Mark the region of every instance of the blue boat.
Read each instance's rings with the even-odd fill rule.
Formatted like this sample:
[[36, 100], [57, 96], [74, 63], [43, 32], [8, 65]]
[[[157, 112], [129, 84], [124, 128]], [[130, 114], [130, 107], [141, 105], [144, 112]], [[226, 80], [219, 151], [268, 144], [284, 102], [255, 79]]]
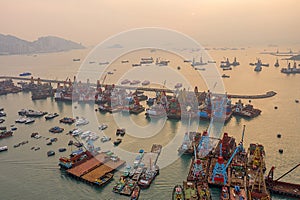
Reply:
[[20, 74], [18, 75], [20, 76], [28, 76], [33, 75], [29, 72], [24, 72]]

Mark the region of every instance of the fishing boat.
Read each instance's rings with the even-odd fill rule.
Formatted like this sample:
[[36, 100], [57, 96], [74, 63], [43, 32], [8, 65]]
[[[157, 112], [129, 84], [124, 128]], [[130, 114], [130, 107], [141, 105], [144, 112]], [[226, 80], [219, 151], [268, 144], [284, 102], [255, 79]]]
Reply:
[[131, 200], [138, 200], [140, 193], [140, 187], [137, 185], [136, 185], [133, 190], [132, 194], [131, 195]]
[[221, 190], [220, 200], [229, 200], [230, 198], [228, 188], [225, 186], [223, 186]]
[[120, 138], [118, 138], [113, 142], [115, 146], [118, 146], [122, 141], [122, 139]]
[[53, 119], [54, 118], [60, 115], [57, 113], [50, 113], [46, 115], [45, 118], [47, 120]]
[[172, 196], [172, 200], [184, 200], [184, 194], [183, 187], [180, 185], [176, 185], [173, 189]]
[[25, 116], [30, 117], [39, 117], [43, 116], [47, 114], [47, 112], [40, 111], [28, 110], [24, 113]]
[[197, 190], [196, 187], [195, 182], [187, 181], [183, 181], [184, 197], [185, 200], [198, 200]]
[[106, 173], [106, 174], [96, 179], [94, 183], [99, 186], [102, 186], [106, 184], [110, 181], [111, 181], [114, 175], [113, 173]]
[[9, 150], [8, 149], [8, 147], [6, 146], [1, 146], [0, 148], [0, 152], [5, 151]]

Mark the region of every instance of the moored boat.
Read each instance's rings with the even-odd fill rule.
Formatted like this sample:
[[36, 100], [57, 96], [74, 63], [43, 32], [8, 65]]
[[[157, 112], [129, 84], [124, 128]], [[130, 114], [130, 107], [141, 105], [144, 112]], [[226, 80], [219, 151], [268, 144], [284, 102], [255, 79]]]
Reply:
[[106, 174], [96, 179], [94, 183], [99, 186], [102, 186], [106, 184], [110, 181], [111, 181], [114, 175], [113, 173], [106, 173]]
[[47, 152], [47, 155], [48, 157], [56, 155], [54, 154], [56, 153], [52, 150], [51, 150]]
[[133, 190], [132, 194], [131, 195], [131, 200], [138, 200], [140, 193], [140, 187], [137, 185], [136, 185]]
[[122, 139], [119, 138], [114, 141], [114, 145], [117, 146], [122, 142]]
[[1, 146], [0, 148], [0, 152], [5, 151], [9, 150], [8, 149], [8, 147], [6, 146]]
[[7, 138], [7, 137], [11, 137], [13, 134], [13, 132], [11, 131], [2, 131], [0, 134], [0, 139]]
[[46, 115], [45, 118], [47, 120], [52, 119], [60, 115], [57, 113], [50, 113]]
[[172, 199], [173, 200], [184, 200], [184, 194], [183, 187], [181, 185], [177, 185], [173, 188]]

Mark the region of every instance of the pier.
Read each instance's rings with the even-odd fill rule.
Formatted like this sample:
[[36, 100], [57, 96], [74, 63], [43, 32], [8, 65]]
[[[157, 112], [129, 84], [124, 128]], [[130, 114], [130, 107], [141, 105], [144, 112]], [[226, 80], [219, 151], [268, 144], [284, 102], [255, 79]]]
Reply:
[[[27, 77], [7, 76], [0, 76], [0, 79], [9, 80], [14, 80], [29, 81], [33, 81], [49, 83], [61, 83], [59, 84], [70, 83], [67, 81], [61, 80], [47, 79], [39, 78]], [[174, 90], [166, 88], [159, 88], [147, 87], [131, 86], [119, 85], [115, 85], [116, 88], [121, 88], [131, 90], [135, 90], [151, 92], [160, 92], [173, 93], [177, 90]], [[269, 91], [264, 94], [248, 95], [228, 94], [226, 95], [232, 97], [230, 98], [245, 99], [256, 99], [269, 98], [275, 96], [277, 93], [273, 91]], [[102, 87], [109, 86], [113, 86], [111, 85], [105, 84], [101, 84]], [[97, 84], [95, 83], [90, 83], [91, 86], [95, 86], [96, 88]], [[206, 93], [204, 92], [199, 92], [199, 95]]]
[[91, 184], [95, 184], [95, 180], [103, 176], [108, 173], [112, 172], [125, 164], [125, 161], [121, 160], [113, 161], [107, 157], [106, 153], [101, 153], [87, 160], [86, 161], [67, 170], [66, 169], [67, 174], [80, 180]]

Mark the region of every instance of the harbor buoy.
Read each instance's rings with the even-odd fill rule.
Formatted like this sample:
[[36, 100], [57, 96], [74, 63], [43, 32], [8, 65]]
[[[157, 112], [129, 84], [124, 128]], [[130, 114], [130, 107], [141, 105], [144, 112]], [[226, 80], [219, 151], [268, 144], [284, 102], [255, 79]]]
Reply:
[[99, 109], [95, 109], [96, 113], [98, 110]]
[[277, 138], [281, 138], [281, 134], [277, 134]]
[[282, 154], [283, 153], [283, 149], [279, 149], [279, 153]]
[[297, 103], [299, 103], [299, 100], [297, 99], [294, 101]]
[[181, 69], [179, 65], [177, 68], [179, 71]]
[[277, 105], [276, 107], [275, 105], [274, 109], [278, 109]]
[[251, 103], [251, 100], [249, 100], [249, 103]]

